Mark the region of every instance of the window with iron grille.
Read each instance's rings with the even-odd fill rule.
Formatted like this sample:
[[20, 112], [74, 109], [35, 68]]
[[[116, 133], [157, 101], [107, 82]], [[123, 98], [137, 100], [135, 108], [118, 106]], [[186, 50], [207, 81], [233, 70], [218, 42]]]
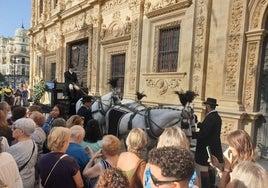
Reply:
[[111, 57], [111, 75], [112, 79], [118, 79], [118, 87], [116, 88], [120, 89], [120, 92], [121, 96], [123, 96], [124, 90], [124, 86], [125, 68], [125, 53], [121, 54], [119, 54], [113, 55]]
[[178, 59], [179, 45], [179, 36], [180, 30], [179, 26], [174, 27], [161, 29], [160, 28], [159, 36], [158, 65], [158, 72], [176, 72], [177, 70]]

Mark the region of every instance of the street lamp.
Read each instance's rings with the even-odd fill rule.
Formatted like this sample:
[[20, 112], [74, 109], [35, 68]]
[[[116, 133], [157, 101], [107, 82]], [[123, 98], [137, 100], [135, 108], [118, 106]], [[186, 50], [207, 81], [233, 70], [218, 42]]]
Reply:
[[13, 88], [15, 91], [16, 87], [16, 80], [15, 67], [16, 61], [16, 57], [14, 57], [13, 61], [12, 65], [13, 63]]

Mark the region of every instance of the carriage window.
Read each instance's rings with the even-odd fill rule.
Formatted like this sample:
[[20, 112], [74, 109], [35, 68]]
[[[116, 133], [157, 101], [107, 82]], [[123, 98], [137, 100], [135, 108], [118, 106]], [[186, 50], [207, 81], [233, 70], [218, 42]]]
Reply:
[[180, 30], [179, 26], [176, 26], [176, 27], [160, 29], [159, 36], [159, 41], [158, 60], [158, 72], [176, 72], [177, 70], [178, 59], [179, 45], [179, 36]]
[[114, 79], [118, 78], [118, 89], [120, 89], [120, 93], [122, 97], [123, 96], [124, 90], [124, 86], [125, 68], [125, 54], [115, 54], [117, 55], [112, 55], [111, 60], [111, 77]]

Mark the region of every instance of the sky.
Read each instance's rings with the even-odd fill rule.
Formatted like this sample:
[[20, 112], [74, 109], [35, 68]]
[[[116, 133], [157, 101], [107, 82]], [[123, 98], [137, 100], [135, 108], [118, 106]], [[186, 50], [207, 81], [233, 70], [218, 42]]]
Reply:
[[7, 37], [12, 37], [13, 39], [16, 29], [17, 29], [21, 27], [23, 22], [23, 24], [25, 29], [29, 29], [30, 28], [31, 10], [31, 0], [0, 0], [0, 36]]

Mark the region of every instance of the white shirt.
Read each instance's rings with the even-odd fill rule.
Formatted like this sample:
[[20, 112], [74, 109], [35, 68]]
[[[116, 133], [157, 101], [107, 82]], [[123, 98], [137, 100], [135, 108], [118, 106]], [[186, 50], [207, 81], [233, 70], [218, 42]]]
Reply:
[[21, 177], [16, 163], [14, 159], [10, 154], [6, 152], [2, 152], [1, 154], [0, 152], [0, 177], [1, 181], [9, 187], [12, 188], [23, 188], [23, 185]]

